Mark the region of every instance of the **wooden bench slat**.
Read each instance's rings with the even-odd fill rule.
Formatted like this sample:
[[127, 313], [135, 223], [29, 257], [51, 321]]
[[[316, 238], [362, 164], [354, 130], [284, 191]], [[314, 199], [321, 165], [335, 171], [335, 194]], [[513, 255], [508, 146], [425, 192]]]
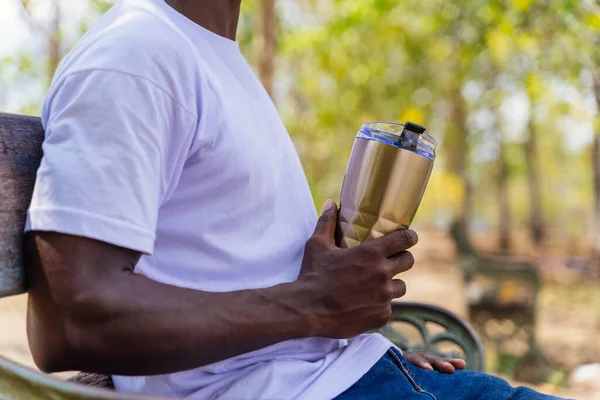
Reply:
[[19, 400], [25, 399], [30, 400], [45, 400], [49, 399], [60, 400], [159, 400], [162, 398], [134, 394], [118, 393], [110, 390], [91, 387], [66, 381], [62, 381], [17, 364], [0, 356], [0, 398], [4, 399]]
[[37, 170], [40, 164], [42, 153], [42, 145], [44, 134], [40, 118], [0, 113], [0, 297], [24, 293], [26, 289], [26, 280], [22, 254], [22, 246], [24, 238], [23, 232], [26, 216], [26, 212], [31, 200]]

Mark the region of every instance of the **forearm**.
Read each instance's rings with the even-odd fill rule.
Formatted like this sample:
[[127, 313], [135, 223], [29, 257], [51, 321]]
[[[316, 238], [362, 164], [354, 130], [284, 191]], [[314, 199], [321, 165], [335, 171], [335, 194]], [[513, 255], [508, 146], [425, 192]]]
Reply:
[[240, 291], [227, 293], [211, 293], [180, 288], [159, 283], [138, 275], [123, 272], [120, 279], [99, 280], [93, 293], [85, 293], [62, 307], [64, 332], [67, 348], [63, 364], [50, 368], [65, 370], [73, 369], [127, 375], [149, 375], [170, 373], [194, 368], [262, 348], [282, 341], [311, 335], [314, 325], [304, 312], [302, 303], [306, 297], [301, 286], [293, 284], [285, 284], [265, 289]]

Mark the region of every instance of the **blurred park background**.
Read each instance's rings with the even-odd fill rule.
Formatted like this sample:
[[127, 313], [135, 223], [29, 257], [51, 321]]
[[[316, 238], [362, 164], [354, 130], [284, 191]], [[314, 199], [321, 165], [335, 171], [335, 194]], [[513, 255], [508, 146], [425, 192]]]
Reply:
[[[367, 121], [412, 121], [426, 125], [439, 144], [438, 162], [414, 225], [422, 240], [415, 250], [418, 265], [404, 277], [408, 285], [408, 299], [441, 305], [471, 320], [486, 341], [488, 371], [555, 393], [578, 398], [600, 398], [600, 375], [587, 365], [600, 363], [600, 5], [595, 0], [244, 0], [238, 42], [278, 106], [301, 157], [318, 208], [328, 198], [337, 199], [357, 128]], [[37, 115], [56, 65], [92, 23], [114, 3], [106, 0], [0, 0], [0, 111]], [[31, 366], [24, 328], [25, 298], [19, 297], [0, 302], [0, 353]]]

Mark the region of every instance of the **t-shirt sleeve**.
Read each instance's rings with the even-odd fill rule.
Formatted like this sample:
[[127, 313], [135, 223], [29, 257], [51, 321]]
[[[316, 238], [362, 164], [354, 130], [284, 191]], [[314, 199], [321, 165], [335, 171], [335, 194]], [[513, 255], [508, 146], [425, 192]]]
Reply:
[[197, 117], [166, 91], [147, 79], [119, 72], [97, 70], [71, 74], [63, 79], [50, 90], [43, 108], [42, 117], [46, 134], [43, 146], [44, 155], [38, 173], [26, 226], [27, 231], [51, 231], [90, 238], [149, 254], [153, 252], [159, 209], [176, 185], [193, 142]]

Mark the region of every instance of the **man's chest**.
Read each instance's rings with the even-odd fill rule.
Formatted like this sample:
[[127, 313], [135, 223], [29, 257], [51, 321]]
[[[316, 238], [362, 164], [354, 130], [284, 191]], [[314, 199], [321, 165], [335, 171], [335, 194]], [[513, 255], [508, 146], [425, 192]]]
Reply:
[[305, 181], [304, 174], [292, 142], [283, 124], [273, 103], [249, 67], [230, 69], [211, 74], [208, 84], [213, 95], [209, 97], [210, 103], [206, 103], [205, 129], [200, 138], [204, 143], [190, 158], [188, 163], [196, 179], [195, 184], [214, 190], [224, 191], [222, 195], [241, 196], [245, 199], [265, 200], [272, 197], [277, 190], [284, 190], [292, 182]]

